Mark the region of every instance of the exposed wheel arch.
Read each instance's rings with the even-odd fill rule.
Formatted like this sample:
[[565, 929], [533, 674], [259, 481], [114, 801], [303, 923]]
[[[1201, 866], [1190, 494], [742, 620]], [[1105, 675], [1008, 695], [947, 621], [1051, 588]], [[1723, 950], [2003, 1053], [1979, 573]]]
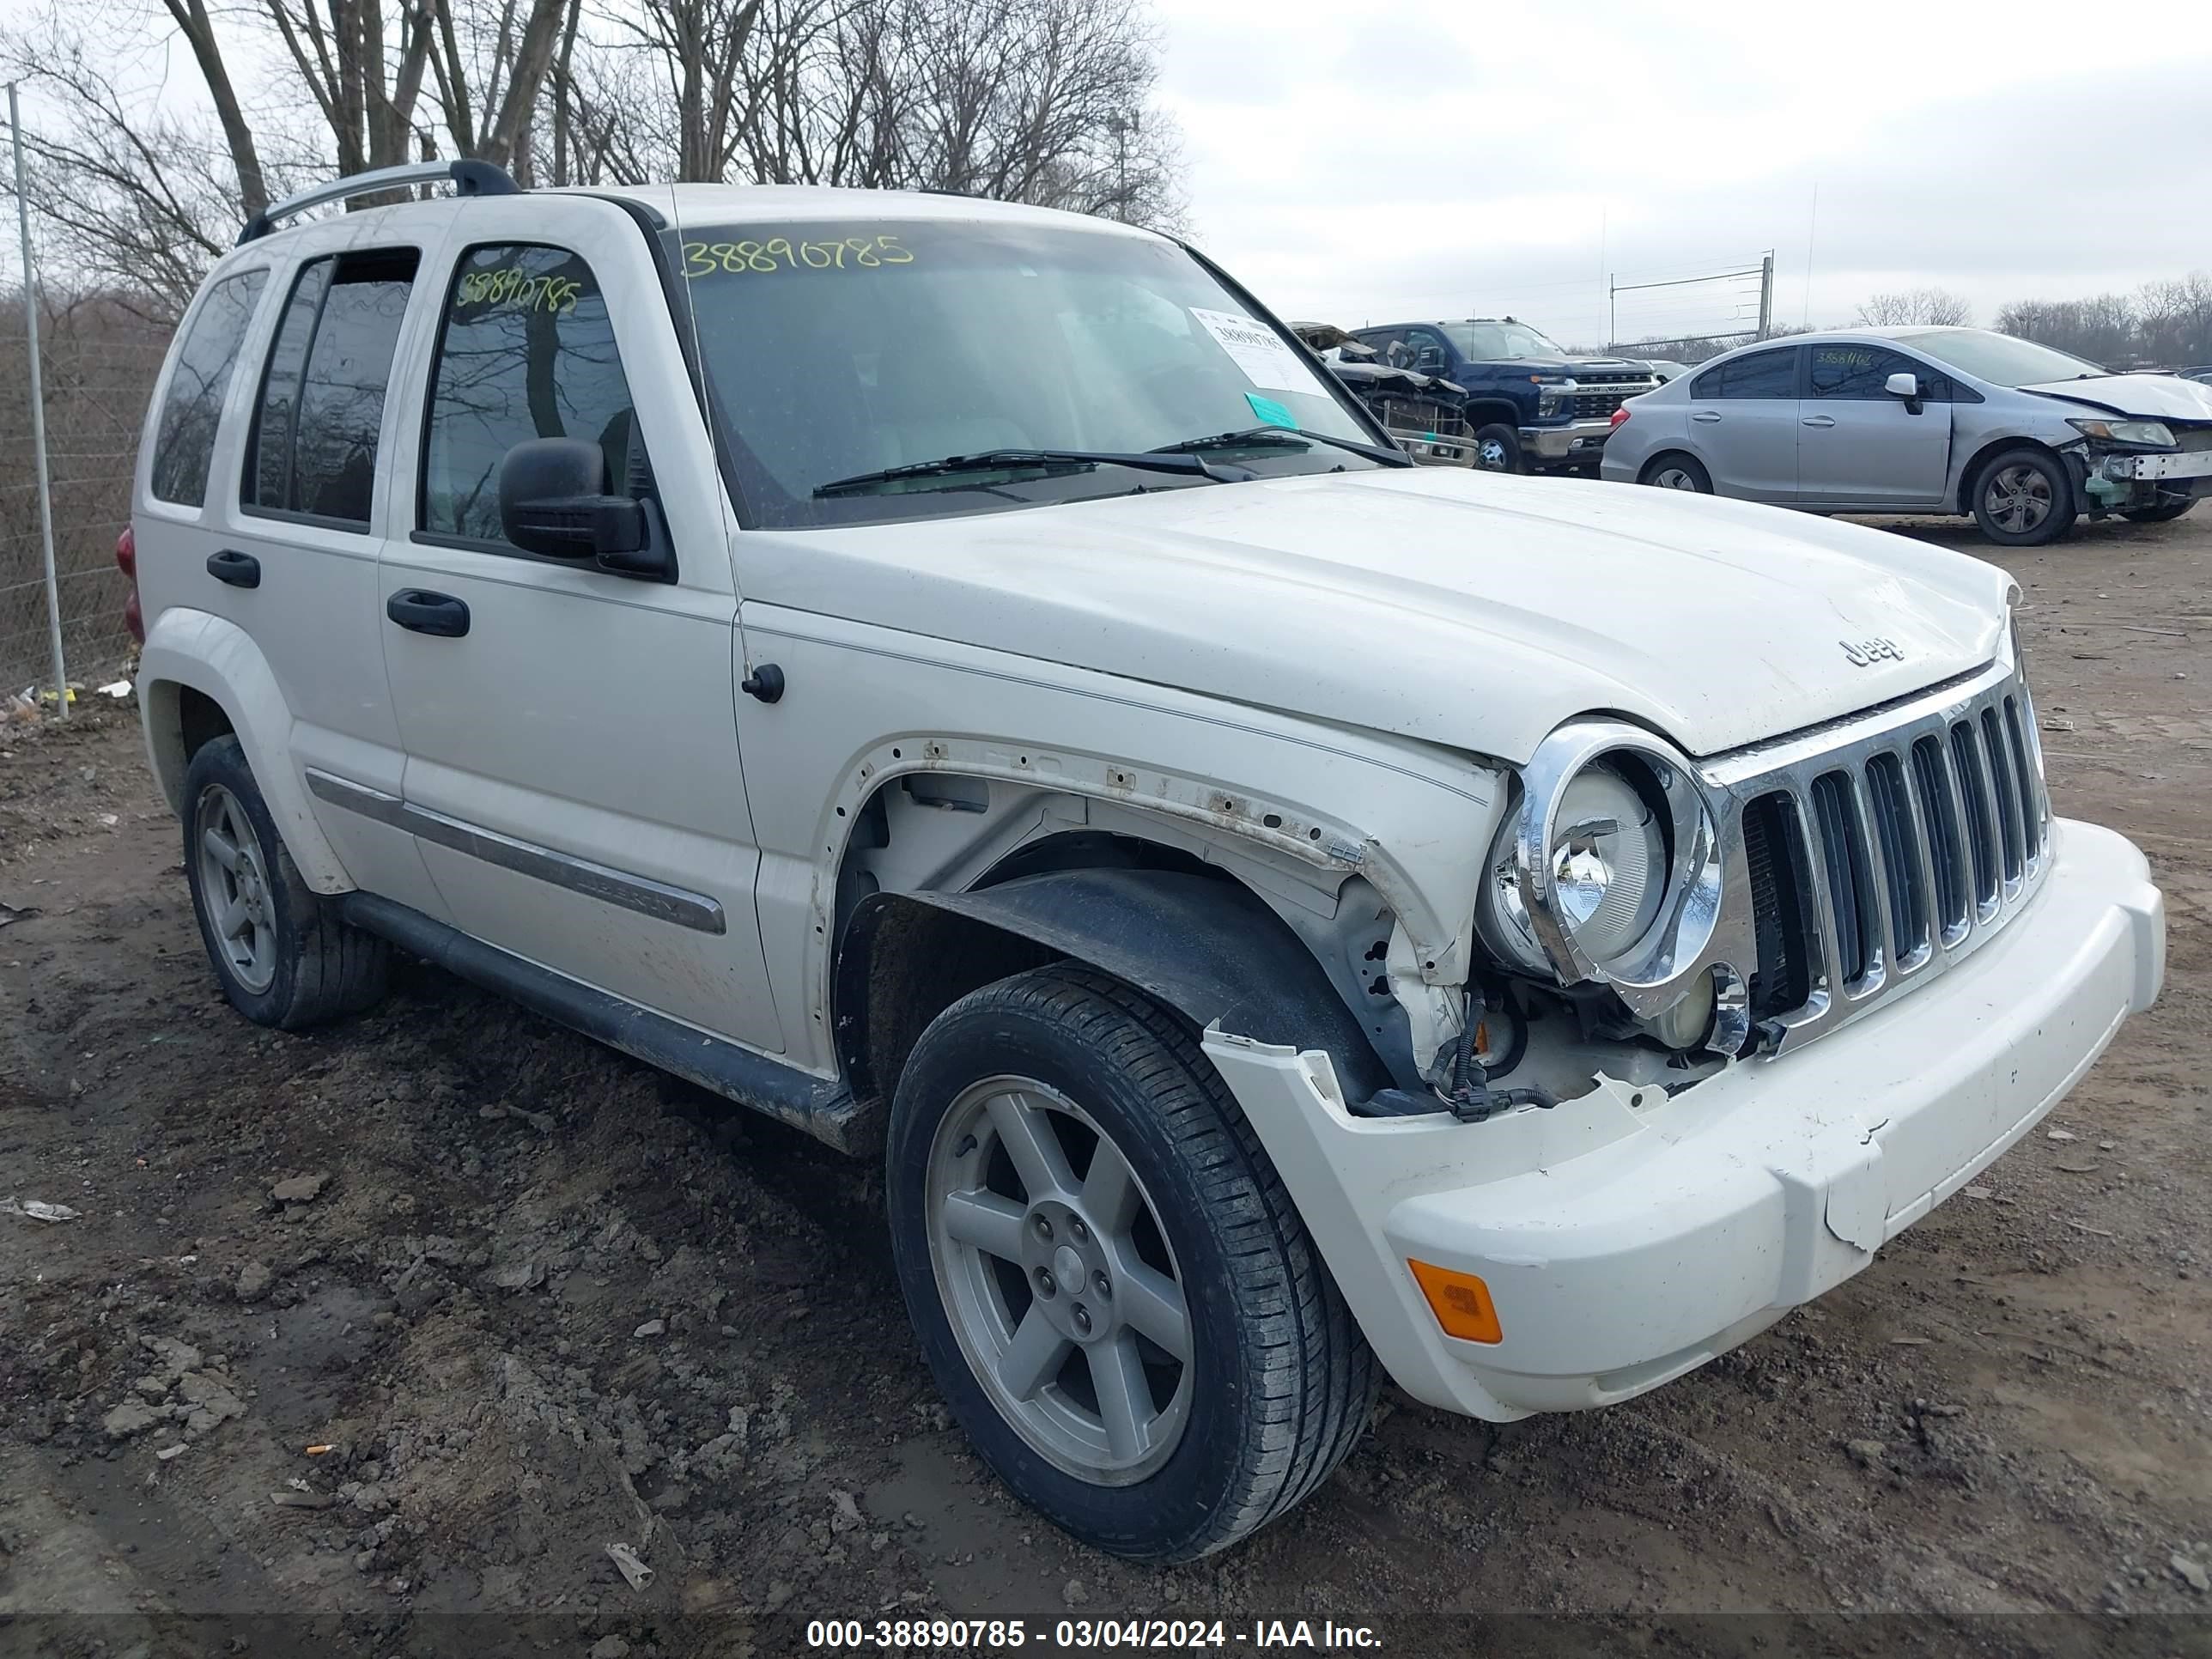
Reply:
[[857, 1098], [889, 1098], [919, 1035], [942, 1010], [982, 985], [1055, 961], [1081, 962], [1164, 1003], [1200, 1030], [1216, 1020], [1237, 1035], [1329, 1051], [1348, 1097], [1363, 1098], [1391, 1080], [1375, 1045], [1304, 942], [1261, 899], [1232, 878], [1170, 869], [1081, 868], [1043, 871], [965, 892], [873, 893], [858, 902], [839, 941], [833, 983], [834, 1036], [842, 1068]]

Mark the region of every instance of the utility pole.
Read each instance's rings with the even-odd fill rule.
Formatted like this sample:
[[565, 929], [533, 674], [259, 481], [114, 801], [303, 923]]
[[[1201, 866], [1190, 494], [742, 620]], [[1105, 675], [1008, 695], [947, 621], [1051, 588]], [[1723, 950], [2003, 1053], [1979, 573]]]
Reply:
[[1757, 338], [1764, 340], [1769, 337], [1771, 330], [1775, 257], [1774, 251], [1768, 250], [1762, 259], [1760, 296]]
[[7, 85], [21, 257], [28, 389], [42, 541], [43, 570], [47, 604], [51, 664], [59, 715], [66, 720], [70, 714], [70, 695], [64, 661], [52, 518], [52, 492], [44, 416], [38, 306], [27, 202], [24, 145], [21, 126], [18, 82]]
[[1108, 128], [1115, 138], [1116, 167], [1115, 218], [1125, 223], [1129, 222], [1127, 172], [1128, 137], [1137, 130], [1138, 118], [1133, 115], [1115, 114], [1108, 118]]

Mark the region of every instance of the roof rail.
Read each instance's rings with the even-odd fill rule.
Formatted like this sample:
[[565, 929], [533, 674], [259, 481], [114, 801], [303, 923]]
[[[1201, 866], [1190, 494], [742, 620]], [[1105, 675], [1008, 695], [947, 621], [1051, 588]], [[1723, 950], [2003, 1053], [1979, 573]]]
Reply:
[[495, 164], [477, 160], [459, 159], [448, 161], [428, 161], [383, 167], [353, 174], [285, 198], [265, 208], [248, 221], [237, 240], [241, 246], [269, 234], [279, 222], [318, 206], [357, 196], [414, 185], [451, 181], [460, 196], [518, 194], [520, 187], [506, 169]]

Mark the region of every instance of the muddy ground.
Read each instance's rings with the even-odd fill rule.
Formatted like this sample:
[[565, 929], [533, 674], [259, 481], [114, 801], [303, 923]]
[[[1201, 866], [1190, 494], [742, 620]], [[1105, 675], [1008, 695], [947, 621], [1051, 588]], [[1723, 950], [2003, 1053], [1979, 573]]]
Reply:
[[[2014, 557], [2058, 806], [2120, 826], [2148, 851], [2170, 904], [2169, 986], [2050, 1123], [1901, 1240], [1860, 1277], [1725, 1358], [1632, 1405], [1492, 1429], [1390, 1397], [1349, 1465], [1288, 1522], [1196, 1566], [1139, 1570], [1080, 1549], [1016, 1504], [971, 1458], [915, 1355], [886, 1257], [878, 1175], [417, 964], [372, 1016], [302, 1036], [260, 1031], [221, 1001], [194, 933], [174, 824], [155, 794], [127, 709], [0, 740], [0, 1192], [82, 1211], [60, 1224], [0, 1213], [0, 1650], [142, 1656], [201, 1651], [789, 1653], [818, 1616], [1168, 1616], [1259, 1619], [1381, 1622], [1395, 1651], [1466, 1651], [1490, 1613], [1589, 1615], [1639, 1651], [1779, 1643], [1758, 1620], [1654, 1626], [1659, 1616], [1790, 1610], [1833, 1615], [1802, 1630], [1823, 1652], [1886, 1652], [1923, 1638], [1934, 1614], [2034, 1614], [1954, 1625], [1932, 1651], [2157, 1632], [2151, 1651], [2201, 1650], [2212, 1611], [2212, 512], [2165, 528], [2090, 527], [2059, 547]], [[605, 1549], [620, 1541], [656, 1575], [633, 1590]], [[1512, 1645], [1534, 1651], [1568, 1626], [1528, 1624]], [[314, 1620], [218, 1628], [193, 1614]], [[1900, 526], [1973, 552], [1958, 528]]]

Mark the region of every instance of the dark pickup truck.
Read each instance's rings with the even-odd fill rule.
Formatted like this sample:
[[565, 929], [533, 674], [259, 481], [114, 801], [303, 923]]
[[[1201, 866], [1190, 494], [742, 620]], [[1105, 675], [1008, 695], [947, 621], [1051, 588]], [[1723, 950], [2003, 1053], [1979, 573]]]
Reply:
[[1508, 319], [1412, 323], [1352, 330], [1353, 338], [1375, 349], [1378, 362], [1449, 380], [1467, 392], [1466, 425], [1473, 434], [1479, 466], [1501, 471], [1596, 470], [1611, 425], [1611, 417], [1625, 401], [1661, 384], [1645, 362], [1571, 356], [1534, 328]]

